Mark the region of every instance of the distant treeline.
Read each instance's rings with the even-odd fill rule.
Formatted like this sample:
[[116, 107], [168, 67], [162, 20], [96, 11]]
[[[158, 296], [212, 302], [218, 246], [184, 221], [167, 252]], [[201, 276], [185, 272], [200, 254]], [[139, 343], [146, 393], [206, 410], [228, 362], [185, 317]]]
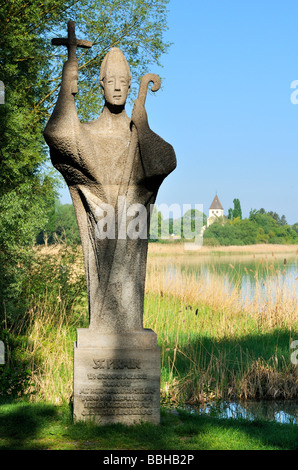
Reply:
[[43, 231], [41, 231], [37, 237], [37, 244], [46, 244], [44, 245], [59, 243], [76, 244], [80, 244], [80, 236], [76, 218], [73, 204], [63, 204], [57, 199], [51, 213], [48, 222]]
[[[154, 208], [151, 220], [150, 229], [150, 234], [153, 234], [149, 241], [160, 241], [164, 242], [170, 239], [171, 240], [181, 237], [181, 239], [190, 239], [195, 235], [197, 230], [201, 231], [203, 224], [206, 224], [207, 219], [205, 215], [196, 210], [192, 209], [185, 213], [183, 217], [174, 219], [172, 217], [165, 219], [162, 214]], [[45, 245], [58, 243], [75, 244], [80, 244], [80, 236], [76, 219], [74, 208], [72, 204], [62, 204], [58, 199], [54, 205], [47, 224], [44, 230], [39, 233], [36, 240], [37, 244], [45, 244]]]
[[263, 208], [259, 210], [251, 210], [248, 218], [241, 219], [240, 217], [232, 218], [221, 218], [208, 227], [204, 233], [204, 245], [215, 246], [219, 246], [263, 244], [293, 244], [298, 243], [298, 223], [291, 225], [288, 224], [284, 215], [280, 216], [275, 212], [270, 211], [266, 212]]
[[[234, 217], [229, 210], [229, 217], [219, 218], [206, 229], [207, 216], [192, 208], [181, 218], [176, 219], [172, 217], [165, 219], [160, 212], [154, 214], [151, 223], [151, 233], [159, 235], [151, 238], [151, 242], [161, 242], [190, 239], [194, 233], [200, 233], [204, 225], [204, 245], [212, 246], [266, 244], [298, 244], [298, 222], [291, 226], [287, 222], [284, 215], [280, 216], [275, 212], [267, 212], [263, 209], [250, 211], [249, 217], [243, 219], [234, 212]], [[38, 244], [53, 244], [57, 243], [80, 244], [80, 237], [73, 204], [63, 204], [59, 201], [56, 202], [45, 230], [41, 231], [36, 240]]]

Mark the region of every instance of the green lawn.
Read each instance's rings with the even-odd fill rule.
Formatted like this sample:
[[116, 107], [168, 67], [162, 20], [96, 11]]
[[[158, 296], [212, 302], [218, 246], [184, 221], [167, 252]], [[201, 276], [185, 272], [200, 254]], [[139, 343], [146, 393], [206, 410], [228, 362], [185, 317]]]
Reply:
[[161, 417], [161, 424], [157, 426], [146, 424], [132, 426], [116, 425], [99, 427], [92, 424], [78, 423], [73, 425], [71, 410], [68, 406], [58, 406], [39, 403], [22, 402], [4, 403], [0, 406], [0, 450], [123, 450], [219, 450], [285, 450], [298, 449], [298, 425], [272, 423], [260, 421], [251, 422], [244, 420], [219, 419], [205, 416], [194, 416], [184, 412], [173, 412], [162, 408]]

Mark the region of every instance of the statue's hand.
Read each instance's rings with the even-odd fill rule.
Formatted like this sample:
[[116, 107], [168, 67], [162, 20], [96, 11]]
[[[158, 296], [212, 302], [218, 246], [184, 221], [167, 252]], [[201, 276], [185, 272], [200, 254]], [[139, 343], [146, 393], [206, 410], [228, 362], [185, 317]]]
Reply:
[[78, 82], [78, 61], [76, 60], [69, 60], [67, 61], [66, 61], [63, 67], [62, 78], [62, 83], [63, 87], [72, 94], [75, 95], [78, 91], [77, 80]]
[[149, 128], [147, 113], [143, 104], [137, 99], [134, 104], [134, 107], [133, 107], [131, 119], [134, 125], [136, 126], [137, 130], [146, 129], [144, 128]]

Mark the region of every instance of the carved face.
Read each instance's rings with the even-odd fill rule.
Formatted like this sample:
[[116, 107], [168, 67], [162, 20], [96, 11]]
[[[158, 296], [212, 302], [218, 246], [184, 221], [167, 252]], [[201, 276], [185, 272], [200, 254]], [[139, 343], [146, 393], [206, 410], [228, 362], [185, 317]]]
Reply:
[[101, 83], [103, 90], [104, 97], [107, 103], [118, 106], [124, 106], [130, 89], [130, 77], [128, 77], [127, 71], [123, 64], [109, 64], [106, 71], [105, 76]]

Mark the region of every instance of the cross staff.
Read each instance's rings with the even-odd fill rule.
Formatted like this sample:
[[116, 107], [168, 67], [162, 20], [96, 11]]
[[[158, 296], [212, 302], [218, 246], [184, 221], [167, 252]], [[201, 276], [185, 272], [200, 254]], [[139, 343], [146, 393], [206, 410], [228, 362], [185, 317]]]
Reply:
[[[125, 196], [127, 196], [128, 189], [130, 185], [130, 181], [132, 176], [135, 159], [138, 145], [138, 134], [135, 125], [132, 125], [132, 129], [131, 138], [129, 146], [128, 153], [124, 170], [122, 174], [122, 178], [118, 190], [118, 197], [124, 193]], [[153, 86], [151, 87], [151, 91], [155, 92], [159, 90], [161, 86], [161, 80], [159, 76], [155, 74], [149, 73], [144, 75], [141, 79], [137, 101], [144, 107], [147, 93], [147, 89], [150, 83], [153, 83]], [[117, 218], [120, 222], [120, 227], [124, 216], [122, 207], [122, 214]]]
[[73, 21], [69, 21], [67, 25], [68, 29], [68, 37], [66, 38], [53, 38], [51, 42], [52, 44], [57, 46], [62, 45], [67, 46], [68, 50], [68, 60], [76, 60], [76, 51], [77, 47], [86, 48], [90, 48], [94, 44], [90, 41], [86, 40], [80, 40], [76, 38], [75, 31], [75, 22]]

